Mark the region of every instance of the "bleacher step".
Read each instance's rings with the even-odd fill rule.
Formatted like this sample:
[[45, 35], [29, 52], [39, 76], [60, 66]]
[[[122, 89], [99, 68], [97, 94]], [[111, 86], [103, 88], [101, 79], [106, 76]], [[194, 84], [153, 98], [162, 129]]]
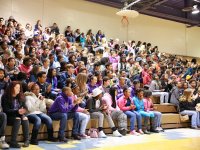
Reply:
[[177, 110], [177, 106], [173, 104], [167, 103], [163, 104], [154, 104], [154, 105], [157, 109], [156, 110], [162, 113], [177, 113], [178, 111]]

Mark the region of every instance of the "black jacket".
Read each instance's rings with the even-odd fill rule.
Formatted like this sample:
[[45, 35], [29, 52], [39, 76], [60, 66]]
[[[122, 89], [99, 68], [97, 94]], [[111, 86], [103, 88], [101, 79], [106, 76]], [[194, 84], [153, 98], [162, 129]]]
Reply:
[[7, 118], [20, 117], [23, 115], [19, 114], [18, 110], [23, 107], [24, 108], [26, 108], [25, 101], [19, 101], [18, 99], [19, 105], [19, 109], [15, 110], [14, 107], [14, 105], [11, 100], [10, 102], [6, 97], [4, 94], [1, 99], [2, 107], [4, 113], [6, 113], [7, 117]]
[[[96, 107], [96, 100], [93, 98], [89, 98], [87, 101], [87, 106], [86, 107], [90, 113], [97, 112], [103, 110], [101, 108], [97, 108]], [[102, 106], [102, 100], [100, 100], [100, 107]]]
[[194, 101], [189, 102], [187, 101], [180, 101], [179, 105], [180, 109], [180, 113], [181, 112], [185, 110], [194, 110], [195, 111], [196, 110], [195, 105], [196, 107], [196, 102]]

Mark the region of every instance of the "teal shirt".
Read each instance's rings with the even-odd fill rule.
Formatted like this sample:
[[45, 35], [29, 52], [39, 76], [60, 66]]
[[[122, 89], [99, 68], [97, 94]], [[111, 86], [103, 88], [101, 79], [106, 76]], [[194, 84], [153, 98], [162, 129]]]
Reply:
[[136, 111], [144, 111], [144, 101], [139, 99], [138, 97], [134, 96], [133, 99], [133, 101], [136, 107]]
[[133, 100], [135, 107], [136, 105], [136, 111], [140, 113], [142, 117], [154, 117], [154, 113], [152, 111], [146, 112], [144, 108], [144, 101], [139, 99], [139, 98], [135, 96], [134, 98], [133, 96]]

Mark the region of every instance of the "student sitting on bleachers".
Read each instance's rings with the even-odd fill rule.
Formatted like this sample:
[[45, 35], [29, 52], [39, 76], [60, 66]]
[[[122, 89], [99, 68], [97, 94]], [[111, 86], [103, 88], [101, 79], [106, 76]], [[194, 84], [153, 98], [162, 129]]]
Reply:
[[102, 90], [98, 89], [100, 88], [95, 88], [92, 92], [92, 97], [88, 99], [87, 103], [87, 107], [89, 110], [91, 117], [95, 119], [98, 118], [98, 122], [99, 138], [105, 138], [107, 137], [103, 131], [103, 125], [104, 117], [105, 117], [109, 125], [113, 132], [113, 136], [117, 137], [121, 137], [122, 136], [118, 131], [115, 126], [110, 114], [109, 109], [108, 111], [108, 106], [105, 104], [103, 104], [102, 97]]
[[3, 110], [6, 114], [8, 119], [8, 125], [10, 125], [12, 126], [11, 137], [10, 147], [15, 148], [19, 148], [22, 146], [17, 142], [17, 138], [20, 127], [21, 124], [22, 126], [23, 135], [24, 139], [24, 143], [23, 147], [28, 147], [29, 145], [29, 123], [28, 119], [25, 114], [26, 114], [27, 110], [25, 105], [25, 101], [24, 96], [22, 92], [22, 88], [20, 82], [14, 81], [10, 83], [2, 97], [2, 106]]
[[168, 103], [169, 94], [168, 92], [164, 92], [164, 89], [161, 89], [162, 87], [159, 77], [157, 74], [154, 74], [153, 77], [153, 81], [152, 79], [151, 83], [149, 87], [149, 89], [152, 93], [152, 95], [156, 95], [160, 96], [160, 101], [161, 105], [163, 103]]
[[117, 104], [117, 100], [116, 98], [117, 92], [117, 88], [113, 86], [112, 86], [109, 91], [110, 92], [106, 92], [102, 98], [102, 99], [106, 104], [108, 107], [108, 109], [113, 120], [117, 120], [118, 125], [119, 133], [123, 135], [126, 135], [127, 131], [127, 116], [122, 112], [124, 111], [121, 111]]
[[57, 94], [53, 93], [51, 90], [52, 85], [47, 82], [46, 83], [47, 76], [45, 72], [44, 71], [40, 71], [37, 75], [37, 82], [35, 82], [39, 85], [40, 89], [40, 94], [41, 92], [42, 96], [44, 96], [47, 107], [48, 108], [52, 105], [53, 101], [56, 97]]
[[148, 130], [148, 122], [150, 118], [154, 118], [154, 113], [150, 111], [145, 111], [144, 103], [143, 99], [144, 97], [144, 93], [143, 89], [138, 89], [136, 90], [136, 94], [133, 98], [133, 101], [136, 107], [136, 111], [141, 114], [142, 117], [144, 117], [144, 124], [145, 130], [143, 132], [146, 134], [150, 134], [150, 132]]
[[200, 113], [197, 111], [196, 110], [196, 102], [192, 99], [193, 91], [190, 89], [186, 89], [183, 93], [183, 94], [179, 99], [180, 103], [179, 101], [180, 113], [182, 115], [188, 115], [192, 117], [191, 122], [191, 128], [194, 129], [200, 129], [197, 127], [200, 127], [200, 121], [199, 121], [200, 119], [198, 114]]
[[152, 93], [152, 92], [148, 90], [145, 90], [144, 93], [144, 105], [145, 111], [149, 112], [153, 112], [154, 114], [154, 118], [151, 118], [150, 123], [151, 123], [151, 127], [150, 131], [153, 132], [157, 133], [161, 131], [164, 131], [161, 126], [161, 122], [162, 114], [161, 112], [156, 111], [156, 106], [155, 108], [151, 99]]
[[[79, 115], [79, 124], [80, 122], [79, 129], [79, 133], [80, 137], [84, 139], [87, 138], [91, 138], [85, 134], [86, 129], [87, 125], [90, 120], [90, 114], [87, 109], [86, 110], [84, 105], [84, 108], [82, 104], [81, 106], [81, 102], [79, 105], [77, 110], [76, 110]], [[75, 83], [73, 82], [71, 85], [72, 93], [73, 91], [72, 101], [77, 100], [75, 99], [80, 99], [80, 102], [84, 99], [81, 97], [77, 97], [77, 94], [81, 93], [80, 92], [79, 86]]]
[[49, 114], [53, 121], [54, 120], [60, 120], [60, 126], [58, 136], [59, 141], [63, 142], [67, 142], [68, 141], [65, 137], [65, 131], [68, 119], [73, 119], [73, 123], [72, 136], [75, 140], [81, 140], [80, 136], [78, 135], [79, 125], [79, 115], [76, 111], [80, 102], [79, 99], [77, 99], [72, 102], [72, 98], [71, 98], [73, 94], [70, 87], [64, 87], [62, 90], [62, 92], [55, 100], [53, 104], [49, 110]]
[[[121, 110], [126, 114], [129, 119], [130, 117], [130, 134], [135, 135], [137, 135], [144, 134], [142, 130], [142, 119], [141, 115], [137, 112], [135, 110], [136, 106], [134, 105], [132, 100], [131, 99], [130, 94], [130, 90], [128, 88], [124, 88], [123, 92], [123, 96], [120, 97], [117, 102], [120, 109]], [[135, 131], [135, 120], [137, 119], [138, 132]]]
[[33, 126], [31, 139], [30, 143], [34, 145], [38, 145], [38, 141], [37, 138], [38, 134], [41, 124], [42, 123], [43, 123], [47, 126], [48, 138], [49, 141], [55, 141], [55, 139], [53, 136], [53, 131], [52, 120], [49, 116], [45, 114], [46, 112], [46, 106], [44, 98], [39, 92], [40, 92], [40, 90], [39, 86], [35, 83], [31, 86], [31, 92], [27, 92], [25, 93], [26, 105], [28, 111], [28, 115], [27, 116], [29, 120], [30, 123], [33, 123]]
[[181, 82], [177, 82], [176, 84], [177, 85], [173, 87], [171, 91], [170, 102], [171, 103], [176, 105], [179, 106], [179, 98], [183, 93], [182, 94], [183, 90], [183, 88], [182, 90], [183, 86]]
[[[1, 97], [0, 99], [0, 149], [8, 149], [9, 147], [10, 146], [6, 143], [5, 138], [5, 130], [7, 123], [7, 116], [3, 111], [2, 113], [1, 101]], [[1, 88], [0, 90], [2, 90]]]

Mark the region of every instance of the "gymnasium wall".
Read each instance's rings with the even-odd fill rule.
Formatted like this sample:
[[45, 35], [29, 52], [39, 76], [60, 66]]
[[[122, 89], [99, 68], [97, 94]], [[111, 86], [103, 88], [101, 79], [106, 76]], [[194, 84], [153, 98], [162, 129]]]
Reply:
[[105, 33], [108, 38], [118, 38], [122, 41], [123, 40], [139, 40], [143, 41], [150, 42], [154, 45], [158, 45], [160, 51], [165, 52], [182, 55], [193, 56], [200, 57], [200, 28], [195, 27], [191, 28], [188, 28], [183, 24], [144, 15], [140, 15], [137, 19], [129, 19], [129, 25], [127, 26], [122, 25], [121, 18], [114, 14], [119, 10], [117, 9], [89, 2], [82, 0], [0, 0], [0, 16], [7, 18], [11, 15], [24, 25], [28, 22], [34, 25], [39, 18], [42, 22], [43, 27], [50, 26], [54, 21], [58, 24], [62, 33], [67, 25], [71, 25], [73, 29], [80, 28], [82, 32], [86, 32], [89, 28], [93, 29], [93, 33], [97, 34], [96, 33], [99, 28]]

